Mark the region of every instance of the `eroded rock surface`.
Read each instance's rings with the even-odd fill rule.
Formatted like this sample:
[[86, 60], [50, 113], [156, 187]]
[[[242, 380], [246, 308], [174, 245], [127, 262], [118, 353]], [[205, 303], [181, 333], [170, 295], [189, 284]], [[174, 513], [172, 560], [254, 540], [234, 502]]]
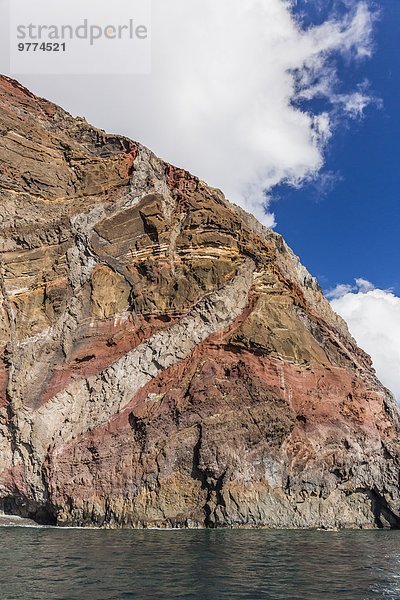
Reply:
[[146, 526], [391, 527], [399, 526], [399, 414], [393, 398], [376, 378], [369, 357], [355, 345], [344, 322], [334, 314], [317, 284], [282, 240], [197, 178], [158, 159], [140, 144], [99, 131], [4, 77], [0, 79], [0, 507], [6, 512], [59, 525]]

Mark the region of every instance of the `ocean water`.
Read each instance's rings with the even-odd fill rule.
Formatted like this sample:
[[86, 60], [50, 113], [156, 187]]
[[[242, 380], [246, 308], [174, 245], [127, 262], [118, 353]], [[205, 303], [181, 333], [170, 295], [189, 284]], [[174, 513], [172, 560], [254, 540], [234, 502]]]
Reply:
[[251, 530], [145, 531], [114, 531], [21, 527], [0, 527], [0, 600], [99, 600], [148, 599], [171, 600], [179, 599], [208, 600], [263, 599], [314, 600], [400, 599], [400, 531], [313, 532]]

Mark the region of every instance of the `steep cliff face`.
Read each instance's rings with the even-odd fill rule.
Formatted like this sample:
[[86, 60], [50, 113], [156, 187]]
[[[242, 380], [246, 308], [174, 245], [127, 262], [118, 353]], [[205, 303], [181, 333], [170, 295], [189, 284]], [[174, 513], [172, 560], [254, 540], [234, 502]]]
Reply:
[[334, 314], [317, 284], [282, 240], [197, 178], [158, 159], [142, 145], [98, 131], [4, 77], [0, 79], [0, 312], [0, 504], [6, 512], [62, 525], [153, 526], [394, 527], [400, 524], [398, 410], [393, 399], [375, 378], [370, 359], [356, 345], [343, 321]]

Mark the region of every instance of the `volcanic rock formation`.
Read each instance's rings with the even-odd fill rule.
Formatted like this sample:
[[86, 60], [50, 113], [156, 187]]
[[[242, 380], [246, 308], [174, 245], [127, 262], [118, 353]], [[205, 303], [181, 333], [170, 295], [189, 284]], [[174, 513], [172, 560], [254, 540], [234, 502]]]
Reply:
[[33, 94], [4, 76], [0, 80], [0, 311], [0, 506], [7, 513], [61, 525], [145, 526], [392, 527], [399, 526], [399, 413], [393, 398], [376, 378], [369, 359], [351, 337], [344, 322], [331, 309], [319, 287], [279, 235], [267, 229], [194, 176], [162, 161], [138, 143], [102, 132]]

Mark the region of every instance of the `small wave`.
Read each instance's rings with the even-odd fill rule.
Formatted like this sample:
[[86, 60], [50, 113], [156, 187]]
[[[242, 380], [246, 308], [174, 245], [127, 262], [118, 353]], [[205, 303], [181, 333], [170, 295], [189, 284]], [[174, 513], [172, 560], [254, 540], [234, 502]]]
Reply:
[[9, 515], [2, 513], [0, 515], [0, 527], [27, 527], [42, 528], [43, 526], [30, 519], [25, 518], [14, 515]]

